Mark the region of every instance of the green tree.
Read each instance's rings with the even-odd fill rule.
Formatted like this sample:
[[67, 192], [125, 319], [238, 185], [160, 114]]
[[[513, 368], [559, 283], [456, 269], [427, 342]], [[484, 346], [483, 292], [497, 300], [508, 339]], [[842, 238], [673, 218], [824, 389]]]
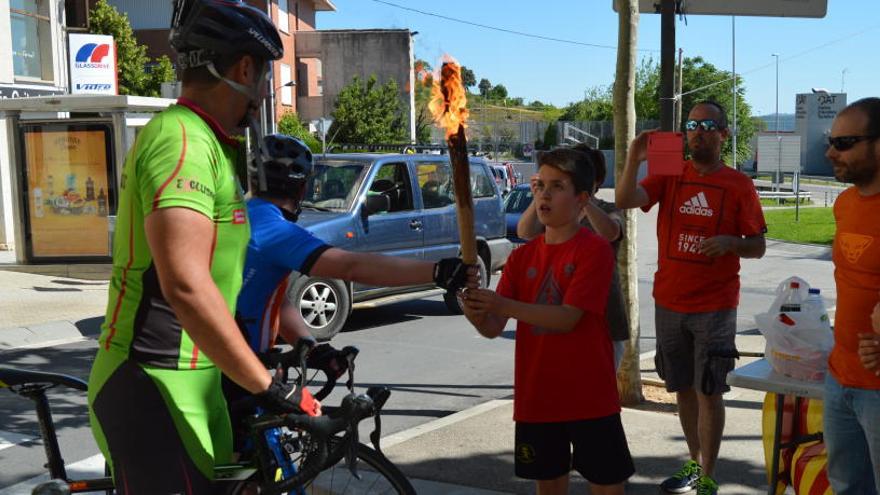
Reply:
[[289, 135], [301, 139], [310, 149], [314, 153], [318, 153], [322, 151], [322, 144], [315, 136], [310, 133], [305, 125], [299, 118], [295, 112], [287, 111], [281, 117], [278, 122], [277, 127], [279, 133]]
[[486, 78], [482, 78], [478, 85], [479, 93], [483, 98], [487, 98], [491, 89], [492, 89], [492, 85], [490, 81]]
[[420, 144], [428, 144], [431, 140], [431, 132], [433, 125], [433, 117], [428, 106], [432, 96], [433, 75], [431, 65], [425, 61], [420, 59], [415, 62], [416, 75], [415, 73], [415, 92], [414, 97], [415, 101], [416, 129], [416, 141]]
[[558, 144], [558, 125], [555, 121], [546, 128], [543, 141], [544, 149], [551, 149]]
[[335, 142], [367, 144], [397, 143], [408, 142], [408, 126], [403, 112], [397, 83], [391, 78], [384, 86], [379, 84], [374, 74], [365, 81], [355, 75], [352, 81], [342, 89], [337, 98], [332, 114], [334, 121], [328, 132], [330, 136], [335, 136]]
[[165, 82], [170, 82], [176, 79], [175, 71], [171, 61], [166, 55], [161, 55], [156, 61], [149, 70], [149, 82], [148, 86], [149, 90], [145, 96], [161, 96], [161, 84]]
[[475, 75], [473, 71], [465, 66], [461, 66], [461, 71], [462, 83], [465, 88], [469, 88], [475, 86], [477, 83]]
[[564, 121], [609, 121], [613, 120], [613, 109], [611, 87], [594, 87], [589, 89], [585, 93], [585, 98], [579, 102], [572, 103], [565, 108], [560, 119]]
[[659, 119], [660, 77], [660, 70], [659, 65], [652, 57], [642, 60], [635, 71], [635, 89], [634, 96], [636, 115], [637, 120]]
[[119, 12], [105, 0], [99, 0], [90, 12], [89, 22], [90, 32], [95, 34], [113, 35], [117, 49], [119, 93], [124, 95], [159, 96], [162, 82], [169, 82], [174, 80], [174, 73], [170, 61], [167, 57], [161, 57], [154, 65], [146, 54], [146, 47], [137, 42], [127, 16]]
[[499, 84], [494, 86], [489, 90], [488, 94], [488, 98], [492, 100], [505, 100], [508, 96], [508, 92], [506, 88], [503, 84]]

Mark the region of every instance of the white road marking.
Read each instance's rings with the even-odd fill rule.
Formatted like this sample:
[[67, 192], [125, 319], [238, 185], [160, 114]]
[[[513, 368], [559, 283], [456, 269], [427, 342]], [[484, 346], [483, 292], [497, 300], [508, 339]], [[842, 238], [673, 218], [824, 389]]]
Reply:
[[37, 436], [29, 435], [0, 430], [0, 450], [12, 447], [18, 444], [38, 438]]

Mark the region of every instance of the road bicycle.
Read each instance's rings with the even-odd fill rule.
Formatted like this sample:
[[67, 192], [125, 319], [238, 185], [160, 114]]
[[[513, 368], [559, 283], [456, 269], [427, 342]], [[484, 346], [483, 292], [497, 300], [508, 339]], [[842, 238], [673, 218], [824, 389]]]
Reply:
[[[344, 372], [348, 373], [348, 393], [337, 407], [323, 406], [323, 416], [313, 417], [303, 414], [259, 414], [246, 419], [250, 448], [238, 463], [215, 466], [215, 477], [222, 493], [239, 494], [362, 494], [385, 493], [415, 495], [415, 490], [400, 470], [383, 455], [379, 443], [381, 432], [381, 410], [390, 395], [387, 387], [371, 387], [363, 394], [354, 394], [354, 360], [358, 350], [347, 347], [335, 355], [344, 359], [343, 370], [331, 359], [321, 369], [325, 379], [322, 389], [314, 395], [319, 401], [329, 395]], [[87, 383], [72, 376], [0, 366], [0, 386], [34, 402], [51, 481], [34, 488], [34, 494], [61, 494], [95, 492], [115, 493], [113, 482], [109, 475], [92, 479], [72, 479], [68, 477], [59, 446], [46, 390], [62, 386], [85, 392]], [[314, 381], [317, 371], [309, 378], [306, 355], [311, 348], [297, 345], [292, 351], [270, 353], [263, 362], [286, 375], [294, 369], [299, 386], [306, 386]], [[358, 424], [369, 417], [374, 417], [375, 429], [370, 435], [372, 447], [359, 442]]]

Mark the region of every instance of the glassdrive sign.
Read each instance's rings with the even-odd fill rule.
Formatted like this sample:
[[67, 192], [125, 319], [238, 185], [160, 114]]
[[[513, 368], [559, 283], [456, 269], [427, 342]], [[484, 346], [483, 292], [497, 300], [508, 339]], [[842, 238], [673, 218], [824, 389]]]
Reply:
[[113, 37], [108, 35], [80, 34], [71, 33], [69, 38], [70, 94], [107, 94], [114, 95], [118, 94], [116, 49]]

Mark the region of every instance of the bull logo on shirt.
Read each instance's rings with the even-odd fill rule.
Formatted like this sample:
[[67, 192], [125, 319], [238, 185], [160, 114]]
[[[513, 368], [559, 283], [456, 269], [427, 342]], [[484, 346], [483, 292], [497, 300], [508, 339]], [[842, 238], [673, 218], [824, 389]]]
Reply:
[[849, 233], [838, 233], [838, 239], [845, 258], [850, 264], [856, 264], [865, 251], [873, 242], [873, 237], [864, 235]]

